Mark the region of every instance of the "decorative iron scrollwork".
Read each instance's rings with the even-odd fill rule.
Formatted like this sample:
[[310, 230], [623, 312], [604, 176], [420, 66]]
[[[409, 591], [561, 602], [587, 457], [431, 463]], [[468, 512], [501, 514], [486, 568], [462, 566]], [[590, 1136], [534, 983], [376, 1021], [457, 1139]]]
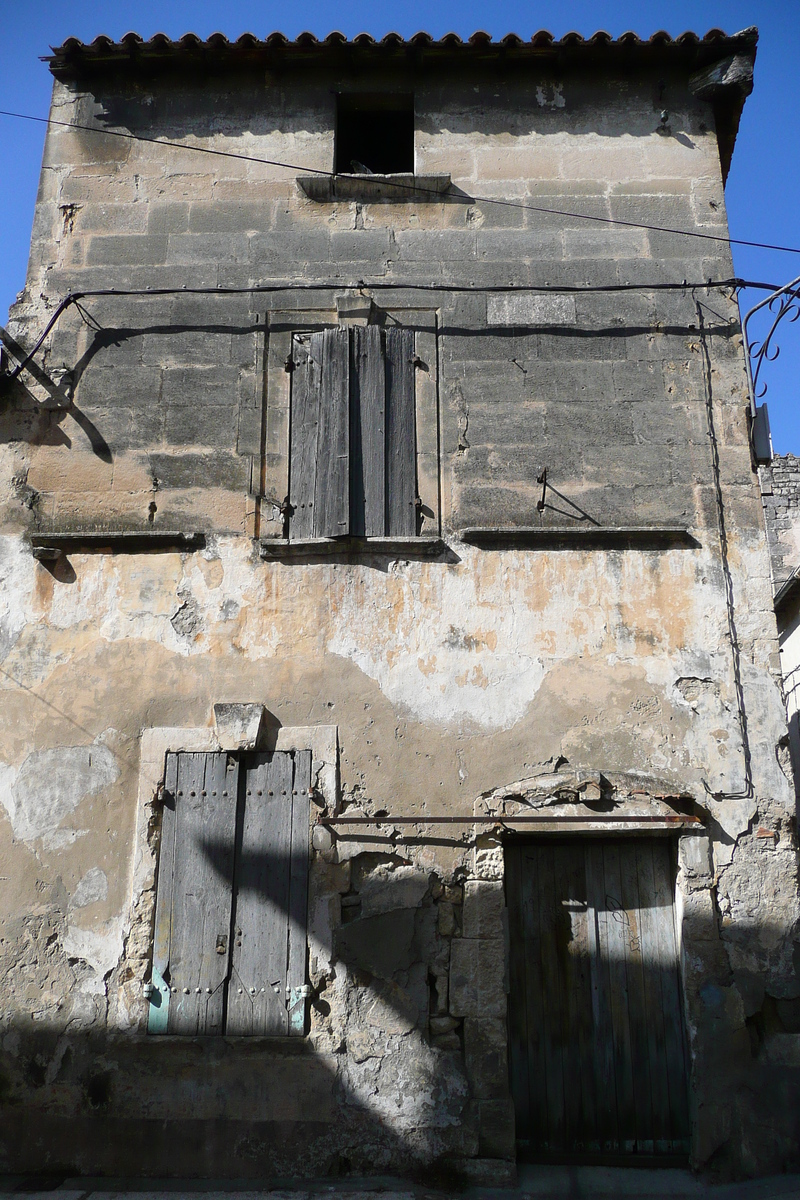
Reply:
[[[780, 354], [780, 348], [775, 339], [778, 326], [785, 320], [792, 323], [800, 317], [800, 276], [772, 293], [749, 310], [744, 318], [742, 328], [745, 347], [748, 378], [750, 389], [751, 410], [755, 416], [756, 403], [766, 395], [768, 385], [761, 380], [762, 369], [767, 362], [774, 362]], [[773, 318], [765, 337], [758, 341], [750, 341], [749, 326], [753, 317], [766, 308]]]

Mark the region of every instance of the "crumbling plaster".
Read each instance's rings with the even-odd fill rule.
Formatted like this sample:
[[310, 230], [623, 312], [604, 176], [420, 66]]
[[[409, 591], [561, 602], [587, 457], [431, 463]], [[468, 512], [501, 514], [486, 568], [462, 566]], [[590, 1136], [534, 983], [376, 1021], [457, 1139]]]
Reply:
[[[266, 303], [192, 298], [97, 302], [104, 342], [71, 310], [42, 351], [47, 370], [83, 365], [71, 408], [29, 378], [0, 413], [5, 477], [0, 544], [0, 642], [4, 726], [0, 803], [3, 1087], [9, 1096], [6, 1150], [87, 1171], [139, 1169], [143, 1153], [163, 1171], [279, 1173], [370, 1170], [444, 1158], [498, 1169], [515, 1155], [506, 1057], [503, 841], [520, 810], [583, 815], [591, 837], [590, 785], [633, 822], [682, 800], [703, 823], [678, 835], [676, 898], [693, 1065], [694, 1163], [733, 1173], [782, 1168], [790, 1157], [798, 912], [792, 790], [779, 758], [785, 736], [766, 550], [747, 441], [745, 384], [733, 297], [655, 293], [556, 302], [528, 292], [522, 308], [477, 294], [437, 297], [438, 427], [424, 432], [437, 445], [445, 553], [430, 561], [396, 555], [263, 562], [248, 535], [269, 518], [247, 491], [259, 482]], [[254, 281], [467, 281], [478, 284], [655, 282], [730, 277], [730, 255], [711, 248], [700, 262], [680, 237], [483, 204], [315, 204], [301, 194], [289, 169], [200, 155], [55, 128], [48, 132], [27, 287], [11, 317], [14, 335], [31, 345], [58, 297], [71, 287], [247, 285]], [[214, 704], [263, 704], [268, 744], [313, 746], [327, 812], [418, 816], [414, 828], [310, 829], [309, 1032], [295, 1047], [149, 1038], [143, 1033], [159, 825], [158, 792], [167, 750], [219, 748]], [[532, 82], [423, 83], [418, 90], [417, 171], [450, 172], [457, 190], [553, 208], [726, 234], [724, 199], [710, 110], [667, 79], [671, 134], [659, 132], [650, 79], [563, 80], [545, 73]], [[140, 122], [150, 135], [199, 136], [207, 147], [330, 168], [334, 75], [309, 88], [291, 78], [206, 87], [54, 89], [55, 116]], [[534, 518], [543, 455], [565, 494], [612, 523], [688, 525], [696, 544], [672, 549], [478, 549], [460, 536], [469, 523], [524, 524]], [[190, 553], [70, 553], [54, 564], [33, 561], [27, 536], [82, 525], [203, 529], [206, 548]], [[176, 1109], [226, 1126], [224, 1143], [171, 1136]], [[504, 821], [440, 831], [425, 817], [491, 813]], [[62, 1117], [105, 1122], [106, 1139], [74, 1138]], [[771, 1141], [761, 1146], [751, 1097], [773, 1114]], [[733, 608], [729, 608], [720, 537], [721, 501]], [[307, 299], [284, 292], [280, 312], [304, 309]], [[266, 386], [286, 394], [282, 359]], [[719, 449], [721, 494], [712, 485], [712, 447]], [[335, 313], [337, 289], [326, 290], [319, 311]]]

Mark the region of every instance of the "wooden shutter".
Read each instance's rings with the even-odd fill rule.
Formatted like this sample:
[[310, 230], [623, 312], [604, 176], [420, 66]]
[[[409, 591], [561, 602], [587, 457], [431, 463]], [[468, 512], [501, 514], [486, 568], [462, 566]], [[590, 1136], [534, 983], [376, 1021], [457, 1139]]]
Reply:
[[291, 990], [305, 982], [308, 845], [308, 791], [310, 780], [310, 752], [249, 755], [244, 776], [242, 820], [237, 849], [234, 891], [233, 940], [226, 1034], [280, 1036], [299, 1031], [292, 1026]]
[[168, 1000], [165, 1032], [181, 1034], [222, 1033], [228, 968], [238, 780], [238, 764], [225, 753], [168, 755], [158, 876], [154, 953], [154, 970], [169, 990], [160, 990], [159, 1000]]
[[311, 334], [297, 335], [293, 338], [291, 395], [289, 496], [291, 505], [290, 534], [291, 539], [343, 536], [349, 532], [349, 350], [348, 329], [334, 328]]
[[387, 534], [391, 536], [415, 536], [417, 532], [416, 487], [415, 394], [414, 335], [412, 330], [403, 328], [386, 329], [386, 462]]
[[322, 365], [320, 389], [320, 407], [316, 473], [314, 535], [321, 537], [335, 537], [349, 534], [349, 368], [350, 364], [348, 328], [334, 328], [312, 335], [312, 353], [318, 338], [321, 342]]
[[322, 368], [322, 335], [297, 334], [293, 336], [291, 387], [289, 499], [291, 507], [289, 529], [291, 539], [308, 539], [314, 536], [314, 504], [317, 463], [317, 450]]
[[385, 429], [386, 377], [381, 329], [376, 325], [352, 328], [350, 392], [351, 444], [351, 533], [355, 536], [384, 536], [386, 532], [386, 433]]
[[294, 540], [348, 535], [373, 537], [417, 535], [414, 334], [408, 329], [367, 326], [329, 329], [318, 333], [293, 336], [290, 438], [290, 538]]
[[675, 933], [669, 841], [632, 838], [508, 844], [507, 851], [507, 893], [511, 942], [509, 1021], [512, 1093], [514, 1097], [520, 1151], [523, 1156], [580, 1159], [624, 1156], [641, 1160], [688, 1155], [687, 1064]]

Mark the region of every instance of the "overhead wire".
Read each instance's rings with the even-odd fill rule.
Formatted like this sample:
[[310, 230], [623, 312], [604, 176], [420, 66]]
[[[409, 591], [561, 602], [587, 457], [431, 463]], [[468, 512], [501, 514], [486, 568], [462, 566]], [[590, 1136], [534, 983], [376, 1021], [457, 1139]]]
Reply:
[[[776, 284], [735, 278], [675, 283], [668, 282], [585, 285], [548, 284], [538, 285], [503, 284], [499, 285], [461, 285], [379, 280], [367, 284], [360, 280], [356, 287], [374, 290], [442, 292], [453, 293], [465, 292], [498, 293], [522, 291], [565, 294], [612, 293], [632, 291], [689, 291], [730, 288], [736, 291], [747, 288], [772, 292], [776, 290]], [[28, 366], [65, 310], [82, 299], [139, 297], [148, 298], [171, 295], [243, 295], [272, 294], [285, 291], [324, 291], [346, 286], [342, 280], [307, 283], [290, 281], [234, 287], [224, 286], [153, 288], [136, 289], [114, 288], [73, 291], [62, 298], [35, 344], [9, 375], [12, 380], [17, 378]]]
[[[724, 236], [696, 230], [687, 230], [618, 218], [575, 212], [500, 198], [481, 196], [466, 196], [468, 202], [492, 205], [592, 222], [692, 238], [728, 245], [733, 245], [800, 255], [800, 247], [792, 247]], [[19, 113], [7, 110], [0, 110], [2, 116], [83, 131], [96, 134], [243, 161], [332, 178], [353, 178], [333, 171], [235, 152], [171, 141], [165, 139], [107, 129], [99, 129], [95, 126]], [[405, 184], [392, 179], [391, 187], [418, 195], [430, 195], [442, 201], [448, 194], [414, 183]], [[363, 179], [367, 180], [371, 177], [364, 174]]]
[[[523, 290], [568, 293], [605, 292], [637, 290], [683, 290], [714, 287], [751, 288], [774, 291], [776, 285], [734, 278], [725, 280], [708, 280], [690, 284], [685, 279], [682, 283], [577, 285], [501, 285], [473, 286], [395, 281], [370, 282], [370, 288], [412, 289], [430, 291], [469, 291], [498, 292]], [[35, 345], [10, 375], [14, 379], [28, 366], [65, 310], [80, 299], [119, 296], [159, 296], [184, 293], [210, 295], [270, 293], [285, 290], [323, 290], [328, 287], [342, 286], [342, 280], [327, 284], [323, 282], [308, 284], [292, 282], [234, 287], [114, 289], [100, 289], [70, 292], [59, 303]], [[726, 237], [694, 230], [682, 230], [623, 219], [568, 211], [492, 197], [465, 196], [470, 203], [489, 204], [575, 219], [713, 241], [719, 243], [800, 254], [800, 249]], [[313, 170], [307, 166], [237, 152], [187, 144], [68, 121], [0, 110], [2, 116], [101, 135], [275, 167], [300, 172]], [[392, 187], [418, 195], [429, 195], [441, 201], [447, 194], [423, 185], [392, 180]], [[314, 168], [312, 173], [336, 180], [342, 177], [335, 171]]]

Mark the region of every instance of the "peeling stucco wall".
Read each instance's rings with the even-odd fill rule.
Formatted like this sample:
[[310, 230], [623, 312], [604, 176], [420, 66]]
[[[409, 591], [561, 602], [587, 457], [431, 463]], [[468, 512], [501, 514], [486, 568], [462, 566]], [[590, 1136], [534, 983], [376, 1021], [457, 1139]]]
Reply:
[[[511, 795], [531, 811], [591, 816], [580, 775], [634, 822], [681, 796], [703, 825], [680, 833], [676, 890], [693, 1069], [693, 1162], [726, 1174], [757, 1173], [794, 1165], [800, 994], [794, 808], [764, 523], [747, 440], [746, 386], [735, 300], [727, 289], [549, 297], [536, 286], [674, 282], [731, 276], [727, 250], [697, 261], [682, 238], [481, 204], [474, 194], [724, 234], [724, 199], [710, 109], [670, 76], [670, 137], [660, 131], [650, 78], [553, 78], [417, 82], [417, 171], [447, 171], [470, 203], [312, 203], [288, 170], [54, 129], [48, 134], [27, 288], [12, 315], [13, 336], [30, 345], [66, 288], [325, 283], [314, 296], [101, 298], [90, 303], [101, 334], [70, 309], [42, 350], [45, 369], [74, 371], [74, 402], [67, 408], [28, 376], [1, 398], [0, 638], [3, 739], [0, 749], [0, 958], [5, 1167], [129, 1171], [257, 1175], [411, 1169], [418, 1162], [448, 1164], [467, 1180], [514, 1162], [514, 1116], [507, 1087], [503, 829], [466, 822], [443, 833], [425, 817], [498, 814]], [[317, 825], [311, 840], [309, 1036], [282, 1044], [147, 1037], [145, 1031], [159, 829], [158, 788], [166, 750], [229, 748], [214, 721], [214, 704], [264, 705], [256, 735], [274, 747], [301, 729], [338, 728], [338, 755], [320, 751], [328, 815], [407, 815], [419, 825], [351, 834]], [[337, 297], [357, 282], [390, 315], [425, 308], [408, 284], [432, 279], [466, 288], [426, 298], [433, 424], [419, 433], [433, 454], [442, 550], [263, 556], [286, 449], [268, 441], [290, 386], [281, 336], [311, 320], [336, 321]], [[142, 90], [107, 76], [90, 87], [56, 83], [55, 115], [87, 121], [105, 109], [150, 136], [181, 134], [186, 119], [209, 146], [329, 169], [335, 73], [311, 83], [288, 73], [278, 88], [244, 77], [198, 89], [161, 78]], [[29, 539], [80, 532], [202, 532], [197, 549], [75, 545], [59, 557], [35, 561]], [[635, 527], [644, 537], [623, 546], [558, 540], [587, 521], [599, 530]], [[476, 545], [472, 527], [540, 531], [537, 545]], [[520, 290], [488, 299], [479, 287], [501, 282]], [[555, 491], [540, 515], [541, 467]], [[668, 528], [684, 540], [646, 540]]]

